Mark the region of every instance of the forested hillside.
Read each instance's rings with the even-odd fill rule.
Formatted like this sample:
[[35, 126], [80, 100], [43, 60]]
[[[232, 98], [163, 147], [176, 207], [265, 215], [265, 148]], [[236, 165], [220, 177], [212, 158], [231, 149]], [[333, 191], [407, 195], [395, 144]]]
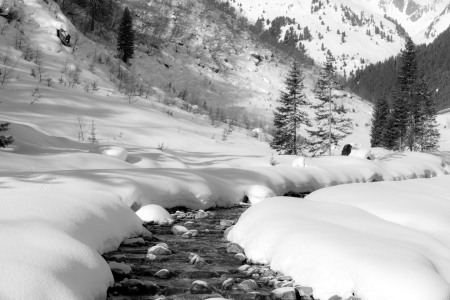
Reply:
[[[417, 46], [417, 62], [419, 71], [423, 72], [438, 109], [441, 110], [450, 107], [450, 85], [447, 83], [450, 82], [450, 27], [438, 36], [434, 42], [428, 45], [421, 45]], [[390, 57], [387, 61], [369, 65], [365, 69], [356, 71], [355, 76], [349, 78], [347, 86], [356, 94], [374, 103], [379, 98], [389, 98], [389, 94], [396, 81], [396, 71], [398, 67], [398, 57]]]
[[[433, 43], [426, 45], [418, 45], [416, 54], [419, 71], [423, 73], [429, 87], [432, 92], [432, 96], [436, 103], [437, 109], [440, 110], [450, 107], [450, 78], [450, 28], [438, 36]], [[389, 99], [390, 92], [396, 81], [396, 71], [399, 65], [398, 61], [398, 57], [391, 57], [385, 61], [370, 65], [362, 70], [358, 70], [355, 75], [349, 78], [347, 85], [354, 93], [374, 103], [379, 98], [385, 98]]]

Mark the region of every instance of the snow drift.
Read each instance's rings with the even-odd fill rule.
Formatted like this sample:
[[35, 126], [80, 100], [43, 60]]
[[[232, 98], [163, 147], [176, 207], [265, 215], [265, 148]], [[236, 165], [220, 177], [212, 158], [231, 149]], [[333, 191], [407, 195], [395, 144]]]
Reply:
[[263, 263], [270, 263], [273, 268], [293, 277], [298, 284], [314, 287], [314, 298], [327, 299], [337, 294], [345, 300], [353, 294], [365, 300], [395, 299], [408, 300], [432, 299], [437, 300], [447, 299], [450, 295], [450, 240], [447, 235], [450, 230], [450, 196], [447, 191], [450, 184], [450, 176], [443, 176], [431, 179], [420, 179], [394, 183], [388, 182], [339, 186], [321, 190], [313, 193], [304, 199], [281, 197], [270, 198], [247, 210], [227, 236], [229, 240], [242, 246], [250, 259]]
[[1, 300], [29, 299], [84, 300], [105, 299], [107, 289], [114, 281], [107, 263], [99, 254], [115, 250], [124, 239], [141, 234], [142, 228], [141, 222], [134, 212], [124, 205], [118, 196], [106, 192], [71, 190], [10, 190], [2, 189], [1, 194], [2, 208], [0, 212], [1, 227], [0, 234], [0, 247], [2, 251], [0, 257], [0, 296]]

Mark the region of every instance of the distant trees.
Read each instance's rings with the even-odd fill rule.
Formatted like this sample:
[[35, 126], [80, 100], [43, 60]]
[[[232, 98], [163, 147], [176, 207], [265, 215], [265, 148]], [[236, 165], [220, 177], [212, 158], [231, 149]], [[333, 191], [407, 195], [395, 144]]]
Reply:
[[307, 130], [310, 136], [310, 152], [313, 156], [317, 154], [322, 155], [328, 150], [331, 156], [331, 148], [332, 144], [337, 145], [337, 143], [351, 133], [352, 125], [351, 119], [345, 117], [347, 112], [344, 107], [337, 104], [335, 91], [342, 89], [337, 80], [333, 63], [334, 59], [331, 53], [327, 53], [326, 62], [324, 63], [315, 87], [314, 92], [316, 98], [320, 101], [319, 104], [310, 106], [315, 110], [316, 115], [314, 119], [315, 120], [317, 129]]
[[119, 52], [121, 59], [126, 63], [133, 57], [134, 51], [134, 39], [133, 20], [130, 11], [127, 6], [123, 13], [120, 23], [117, 42], [117, 49]]
[[410, 37], [406, 38], [405, 49], [401, 51], [401, 62], [395, 85], [391, 92], [391, 108], [387, 118], [380, 115], [386, 112], [385, 104], [381, 103], [377, 103], [373, 113], [373, 124], [371, 132], [372, 140], [372, 146], [383, 146], [389, 149], [398, 150], [402, 151], [406, 148], [412, 151], [429, 151], [437, 148], [439, 137], [439, 133], [437, 129], [435, 104], [432, 99], [426, 82], [423, 75], [418, 74], [417, 68], [416, 53], [415, 46]]
[[281, 105], [276, 107], [274, 113], [274, 125], [276, 128], [273, 135], [273, 139], [270, 144], [271, 148], [289, 155], [297, 155], [305, 150], [308, 144], [302, 144], [302, 140], [298, 133], [302, 125], [311, 126], [308, 115], [302, 108], [310, 104], [306, 99], [303, 90], [303, 75], [299, 65], [295, 60], [285, 80], [286, 91], [281, 91], [280, 99], [278, 101]]

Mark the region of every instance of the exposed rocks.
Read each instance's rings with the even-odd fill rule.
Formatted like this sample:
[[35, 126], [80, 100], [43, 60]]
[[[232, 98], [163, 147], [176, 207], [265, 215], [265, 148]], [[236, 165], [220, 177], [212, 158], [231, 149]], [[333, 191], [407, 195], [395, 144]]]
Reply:
[[160, 255], [169, 255], [173, 253], [168, 249], [168, 248], [166, 244], [159, 244], [154, 246], [150, 248], [149, 247], [147, 254]]
[[279, 288], [272, 291], [271, 295], [274, 300], [278, 299], [283, 300], [296, 300], [297, 298], [295, 289], [291, 287], [286, 287], [284, 288]]
[[190, 291], [191, 294], [210, 294], [213, 292], [213, 288], [206, 282], [205, 281], [197, 280], [198, 281], [194, 281], [191, 286]]
[[139, 238], [133, 238], [124, 240], [122, 243], [122, 245], [145, 245], [145, 242], [143, 238], [141, 237], [137, 237]]
[[174, 235], [182, 235], [187, 232], [188, 232], [188, 229], [186, 227], [177, 225], [172, 227], [172, 231]]
[[150, 281], [143, 281], [135, 279], [126, 279], [117, 284], [114, 286], [114, 290], [119, 291], [120, 291], [125, 294], [134, 294], [138, 295], [147, 294], [154, 295], [158, 293], [159, 291], [159, 287], [154, 283]]
[[157, 273], [156, 272], [154, 276], [161, 279], [168, 279], [170, 277], [170, 273], [169, 270], [165, 269], [163, 269], [159, 270]]
[[235, 280], [234, 278], [229, 278], [225, 280], [222, 284], [222, 289], [225, 290], [231, 289], [232, 286]]
[[247, 257], [242, 253], [237, 253], [235, 256], [237, 260], [239, 260], [241, 262], [245, 262], [247, 259]]
[[244, 249], [240, 246], [239, 245], [234, 243], [230, 243], [227, 248], [227, 252], [230, 253], [244, 253]]
[[146, 241], [151, 241], [153, 237], [152, 233], [149, 231], [144, 227], [143, 226], [142, 238]]

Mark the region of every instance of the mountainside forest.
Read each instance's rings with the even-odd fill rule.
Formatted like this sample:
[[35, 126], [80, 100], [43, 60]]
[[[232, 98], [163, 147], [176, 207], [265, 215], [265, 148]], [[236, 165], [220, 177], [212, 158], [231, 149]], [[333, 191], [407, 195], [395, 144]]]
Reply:
[[[447, 84], [450, 82], [450, 27], [442, 33], [431, 43], [427, 45], [423, 44], [416, 47], [416, 55], [419, 72], [423, 72], [426, 81], [429, 87], [438, 110], [446, 109], [450, 107], [450, 85]], [[399, 56], [391, 57], [383, 62], [372, 64], [361, 70], [357, 70], [354, 76], [349, 77], [347, 87], [353, 92], [369, 101], [374, 103], [378, 98], [385, 98], [389, 100], [391, 90], [396, 82], [397, 70], [399, 67]]]

